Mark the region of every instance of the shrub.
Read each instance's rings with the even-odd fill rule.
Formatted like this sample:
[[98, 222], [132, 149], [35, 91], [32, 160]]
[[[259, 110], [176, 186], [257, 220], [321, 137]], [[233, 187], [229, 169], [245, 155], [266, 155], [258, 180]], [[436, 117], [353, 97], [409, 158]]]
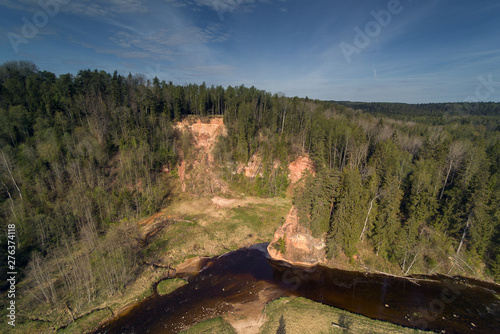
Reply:
[[284, 236], [279, 238], [275, 244], [273, 246], [276, 250], [282, 254], [285, 254], [286, 250], [286, 233]]

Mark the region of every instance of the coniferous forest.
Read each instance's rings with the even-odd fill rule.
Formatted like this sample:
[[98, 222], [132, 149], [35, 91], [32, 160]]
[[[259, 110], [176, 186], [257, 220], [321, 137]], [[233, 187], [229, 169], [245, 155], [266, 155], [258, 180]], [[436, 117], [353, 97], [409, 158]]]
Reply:
[[[49, 303], [68, 297], [74, 309], [102, 294], [112, 295], [121, 291], [138, 271], [140, 252], [133, 241], [137, 232], [132, 223], [157, 212], [172, 199], [175, 177], [163, 171], [176, 169], [180, 151], [190, 144], [172, 125], [188, 115], [204, 116], [223, 115], [228, 134], [220, 137], [214, 153], [222, 177], [235, 187], [244, 188], [247, 194], [264, 197], [287, 196], [288, 164], [300, 155], [307, 154], [315, 164], [315, 175], [308, 173], [298, 186], [303, 191], [295, 191], [293, 202], [298, 208], [302, 223], [316, 235], [325, 237], [329, 257], [335, 259], [342, 255], [351, 258], [367, 251], [400, 268], [400, 274], [423, 273], [448, 273], [500, 280], [500, 103], [454, 103], [421, 105], [360, 103], [320, 101], [269, 93], [253, 87], [226, 87], [194, 84], [180, 85], [136, 75], [123, 76], [96, 70], [82, 70], [75, 74], [58, 75], [39, 69], [31, 62], [8, 62], [0, 66], [0, 218], [3, 232], [10, 223], [16, 225], [18, 247], [17, 260], [22, 272], [40, 286], [39, 301]], [[256, 154], [262, 157], [262, 175], [251, 179], [235, 174], [237, 162], [246, 163]], [[7, 249], [6, 233], [2, 233], [1, 250]], [[60, 289], [73, 292], [70, 297], [61, 296]], [[45, 264], [49, 258], [60, 258], [49, 267]], [[59, 286], [55, 286], [53, 276], [58, 276]]]

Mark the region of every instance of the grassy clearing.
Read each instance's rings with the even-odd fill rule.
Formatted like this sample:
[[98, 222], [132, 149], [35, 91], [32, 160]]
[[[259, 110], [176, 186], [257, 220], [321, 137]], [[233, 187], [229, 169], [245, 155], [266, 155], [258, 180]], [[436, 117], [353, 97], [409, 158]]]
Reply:
[[289, 210], [291, 204], [289, 200], [279, 199], [246, 198], [237, 200], [229, 207], [219, 207], [214, 205], [210, 199], [186, 199], [175, 202], [168, 209], [168, 214], [174, 217], [175, 223], [160, 232], [156, 238], [143, 252], [150, 262], [165, 265], [176, 265], [191, 257], [200, 256], [215, 256], [231, 250], [257, 243], [272, 241], [275, 230], [280, 226], [281, 220]]
[[[54, 326], [61, 327], [61, 323], [43, 321], [42, 319], [34, 320], [25, 320], [22, 316], [17, 318], [16, 325], [15, 327], [7, 326], [5, 322], [0, 328], [0, 333], [29, 333], [46, 334], [55, 332]], [[76, 334], [87, 333], [95, 329], [100, 322], [108, 317], [112, 316], [111, 312], [108, 308], [103, 310], [95, 311], [69, 324], [66, 328], [57, 330], [57, 333]]]
[[200, 333], [207, 334], [236, 334], [236, 333], [232, 326], [219, 317], [217, 317], [197, 324], [185, 331], [181, 332], [183, 334], [196, 334]]
[[58, 331], [58, 333], [73, 334], [77, 334], [86, 333], [91, 331], [96, 328], [99, 323], [104, 319], [112, 315], [109, 310], [100, 310], [102, 311], [97, 311], [72, 323], [66, 328]]
[[[21, 319], [18, 320], [16, 320], [16, 326], [12, 327], [5, 322], [4, 321], [0, 327], [0, 333], [36, 333], [43, 334], [54, 333], [54, 328], [52, 324], [45, 322], [33, 321], [29, 320], [20, 322]], [[2, 318], [5, 319], [7, 318]]]
[[279, 199], [267, 199], [269, 200], [262, 199], [256, 203], [248, 202], [243, 205], [231, 209], [232, 219], [242, 224], [259, 233], [266, 241], [270, 241], [273, 237], [276, 230], [284, 220], [284, 218], [290, 209], [291, 203], [286, 200], [277, 198]]
[[283, 315], [285, 321], [287, 334], [299, 334], [340, 333], [379, 333], [383, 334], [392, 333], [425, 333], [418, 330], [407, 328], [386, 322], [374, 320], [366, 317], [331, 307], [302, 298], [280, 298], [267, 305], [266, 310], [267, 321], [261, 329], [260, 334], [275, 334], [279, 325], [279, 319]]
[[185, 280], [181, 279], [167, 279], [169, 280], [164, 280], [159, 283], [157, 287], [157, 291], [159, 295], [165, 295], [188, 283]]

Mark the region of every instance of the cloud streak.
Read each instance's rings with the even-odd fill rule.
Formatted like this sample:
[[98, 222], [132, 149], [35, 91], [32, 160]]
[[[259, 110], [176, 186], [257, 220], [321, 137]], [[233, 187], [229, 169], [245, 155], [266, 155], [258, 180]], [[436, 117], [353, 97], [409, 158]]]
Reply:
[[194, 0], [198, 6], [205, 6], [209, 7], [218, 12], [232, 12], [238, 9], [242, 9], [246, 6], [254, 3], [254, 0]]
[[[80, 15], [92, 17], [111, 17], [119, 15], [117, 14], [140, 13], [145, 13], [150, 11], [144, 0], [103, 0], [99, 1], [81, 0], [54, 0], [62, 12], [69, 14]], [[0, 5], [8, 8], [30, 12], [34, 12], [40, 10], [41, 6], [39, 1], [29, 0], [20, 0], [16, 1], [10, 0], [0, 0]], [[45, 1], [41, 1], [41, 3], [46, 3]]]

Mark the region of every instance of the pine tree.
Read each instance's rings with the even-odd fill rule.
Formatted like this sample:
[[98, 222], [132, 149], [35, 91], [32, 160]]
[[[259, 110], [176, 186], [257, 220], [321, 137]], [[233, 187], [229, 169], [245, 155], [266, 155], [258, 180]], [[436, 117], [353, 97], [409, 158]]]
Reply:
[[365, 198], [365, 191], [363, 187], [361, 176], [357, 169], [350, 168], [346, 168], [342, 174], [341, 180], [334, 205], [334, 210], [331, 221], [327, 244], [329, 255], [333, 256], [335, 252], [342, 250], [350, 257], [356, 252], [356, 246], [363, 228], [364, 216], [364, 209], [366, 205]]

